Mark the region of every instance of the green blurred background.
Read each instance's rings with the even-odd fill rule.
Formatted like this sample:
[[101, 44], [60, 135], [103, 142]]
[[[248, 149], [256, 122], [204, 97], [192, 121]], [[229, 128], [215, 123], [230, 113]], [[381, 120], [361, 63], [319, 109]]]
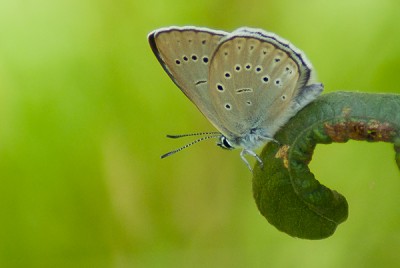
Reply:
[[195, 25], [230, 31], [241, 26], [259, 27], [277, 33], [305, 51], [318, 73], [319, 80], [325, 84], [326, 92], [341, 90], [356, 90], [366, 92], [400, 92], [398, 82], [400, 67], [400, 2], [396, 0], [297, 1], [215, 0], [192, 1], [174, 0], [167, 1], [45, 0], [0, 0], [0, 267], [313, 267], [397, 267], [400, 263], [400, 180], [391, 144], [358, 142], [318, 146], [310, 167], [321, 182], [345, 194], [350, 206], [350, 217], [331, 238], [320, 241], [309, 241], [292, 238], [278, 231], [260, 215], [252, 198], [251, 175], [239, 157], [239, 151], [229, 152], [221, 150], [212, 142], [205, 142], [162, 161], [159, 156], [192, 140], [166, 140], [165, 133], [185, 133], [213, 130], [212, 126], [183, 95], [164, 72], [149, 48], [146, 35], [156, 28], [174, 25]]

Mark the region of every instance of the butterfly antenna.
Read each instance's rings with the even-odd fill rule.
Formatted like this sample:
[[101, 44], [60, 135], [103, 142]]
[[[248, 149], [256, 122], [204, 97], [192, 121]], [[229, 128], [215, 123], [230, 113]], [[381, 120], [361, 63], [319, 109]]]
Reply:
[[[203, 132], [199, 133], [184, 134], [176, 135], [165, 135], [169, 138], [175, 139], [178, 138], [193, 136], [208, 135], [212, 135], [221, 134], [218, 132]], [[213, 135], [212, 137], [214, 137]]]
[[[211, 138], [216, 138], [220, 136], [221, 134], [218, 132], [211, 132], [207, 134], [217, 134], [219, 135], [215, 135], [203, 137], [198, 139], [175, 150], [169, 152], [161, 156], [161, 158], [164, 158], [176, 153], [197, 143]], [[188, 136], [192, 136], [206, 134], [204, 133], [197, 133], [199, 134], [194, 134], [176, 135], [167, 135], [167, 137], [174, 138], [178, 138]], [[171, 136], [173, 137], [170, 137]]]

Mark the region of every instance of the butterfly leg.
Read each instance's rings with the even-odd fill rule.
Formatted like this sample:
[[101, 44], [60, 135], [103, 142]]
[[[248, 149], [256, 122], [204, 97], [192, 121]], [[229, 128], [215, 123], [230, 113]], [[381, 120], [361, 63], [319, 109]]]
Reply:
[[256, 153], [252, 151], [247, 149], [243, 149], [240, 154], [241, 158], [245, 163], [251, 172], [252, 170], [252, 169], [248, 161], [245, 157], [246, 154], [248, 154], [256, 158], [257, 162], [258, 161], [261, 168], [262, 170], [263, 166], [263, 163], [261, 159]]

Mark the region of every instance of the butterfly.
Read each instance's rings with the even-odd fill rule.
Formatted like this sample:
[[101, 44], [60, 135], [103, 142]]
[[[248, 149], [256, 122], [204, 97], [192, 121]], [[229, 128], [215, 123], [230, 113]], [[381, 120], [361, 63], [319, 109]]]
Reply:
[[152, 50], [160, 63], [172, 80], [219, 132], [215, 132], [181, 135], [167, 135], [171, 138], [204, 134], [209, 135], [162, 156], [166, 157], [195, 143], [210, 138], [218, 138], [217, 145], [225, 149], [242, 148], [240, 156], [251, 171], [251, 167], [244, 155], [254, 156], [262, 168], [263, 162], [254, 150], [271, 141], [276, 142], [274, 135], [284, 124], [300, 110], [319, 96], [323, 90], [323, 84], [314, 82], [316, 74], [304, 53], [282, 38], [265, 30], [242, 27], [230, 33], [201, 27], [186, 26], [162, 28], [151, 32], [147, 37]]

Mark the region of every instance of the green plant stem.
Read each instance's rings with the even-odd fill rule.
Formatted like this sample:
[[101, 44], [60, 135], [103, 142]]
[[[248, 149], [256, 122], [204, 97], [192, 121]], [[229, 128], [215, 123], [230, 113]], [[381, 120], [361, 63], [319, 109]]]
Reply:
[[301, 111], [284, 126], [274, 137], [280, 144], [270, 143], [265, 146], [261, 155], [264, 165], [263, 169], [256, 163], [253, 175], [253, 194], [258, 208], [263, 216], [278, 229], [292, 236], [308, 239], [321, 239], [331, 236], [335, 231], [337, 226], [346, 220], [348, 215], [348, 205], [345, 197], [321, 184], [315, 178], [308, 168], [315, 147], [317, 143], [328, 144], [334, 142], [346, 142], [350, 139], [372, 142], [380, 141], [393, 143], [396, 153], [395, 160], [400, 169], [400, 95], [392, 94], [373, 94], [353, 92], [336, 92], [323, 95]]

